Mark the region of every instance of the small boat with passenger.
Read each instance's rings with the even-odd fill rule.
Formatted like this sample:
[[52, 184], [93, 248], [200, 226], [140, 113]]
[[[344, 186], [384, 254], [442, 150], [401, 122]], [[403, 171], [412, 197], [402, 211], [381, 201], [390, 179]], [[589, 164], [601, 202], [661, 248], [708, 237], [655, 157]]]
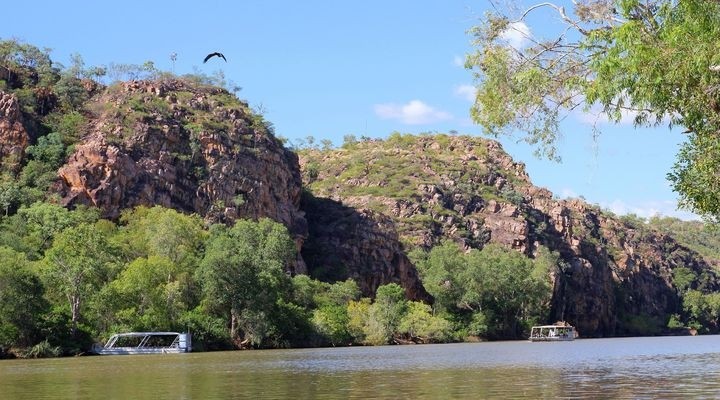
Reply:
[[574, 327], [567, 324], [561, 325], [552, 325], [532, 326], [529, 340], [533, 342], [540, 341], [572, 341], [577, 337], [577, 333]]
[[190, 352], [192, 348], [190, 333], [166, 332], [127, 332], [113, 335], [104, 345], [100, 344], [95, 344], [92, 349], [93, 353], [101, 355], [155, 354], [163, 354], [186, 353]]

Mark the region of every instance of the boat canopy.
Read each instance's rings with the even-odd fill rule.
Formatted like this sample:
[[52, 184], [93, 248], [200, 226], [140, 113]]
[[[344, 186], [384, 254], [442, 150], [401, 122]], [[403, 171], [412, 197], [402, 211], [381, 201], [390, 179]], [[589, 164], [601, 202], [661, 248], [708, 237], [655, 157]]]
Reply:
[[160, 331], [161, 332], [134, 332], [120, 333], [112, 335], [105, 345], [97, 345], [93, 346], [93, 352], [100, 354], [134, 354], [177, 353], [190, 352], [192, 347], [191, 342], [191, 337], [189, 333], [184, 333]]

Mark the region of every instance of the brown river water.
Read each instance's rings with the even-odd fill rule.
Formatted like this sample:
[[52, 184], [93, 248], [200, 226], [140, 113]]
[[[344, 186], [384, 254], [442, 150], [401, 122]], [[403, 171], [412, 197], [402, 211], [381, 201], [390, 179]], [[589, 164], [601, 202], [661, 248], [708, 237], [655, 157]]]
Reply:
[[0, 360], [0, 399], [312, 399], [440, 399], [467, 398], [480, 399], [561, 398], [626, 399], [720, 398], [720, 336], [693, 337], [671, 337], [587, 339], [558, 343], [532, 343], [525, 341], [431, 345], [331, 348], [221, 352], [133, 356], [103, 356], [34, 360]]

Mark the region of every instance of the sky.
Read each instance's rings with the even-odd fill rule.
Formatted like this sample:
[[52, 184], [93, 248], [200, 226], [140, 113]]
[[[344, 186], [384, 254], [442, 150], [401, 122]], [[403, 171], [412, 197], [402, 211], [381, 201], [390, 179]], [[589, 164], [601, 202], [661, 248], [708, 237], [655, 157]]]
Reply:
[[[472, 74], [463, 67], [465, 54], [473, 50], [468, 32], [492, 6], [487, 0], [294, 1], [262, 0], [148, 1], [128, 0], [111, 2], [37, 0], [31, 3], [16, 1], [3, 3], [0, 39], [17, 39], [41, 48], [49, 48], [52, 60], [69, 66], [71, 54], [81, 54], [86, 66], [108, 65], [112, 63], [141, 64], [151, 60], [158, 69], [182, 74], [200, 72], [210, 75], [221, 71], [231, 83], [242, 88], [237, 94], [275, 125], [275, 132], [294, 143], [309, 136], [341, 145], [345, 134], [383, 139], [393, 132], [411, 133], [456, 131], [462, 134], [485, 137], [482, 128], [472, 123], [469, 116], [474, 91]], [[601, 136], [593, 138], [591, 116], [577, 112], [565, 120], [558, 146], [562, 164], [533, 157], [533, 148], [518, 141], [522, 136], [499, 138], [506, 151], [518, 162], [523, 162], [534, 185], [549, 188], [558, 198], [579, 197], [619, 214], [633, 213], [644, 218], [659, 214], [686, 219], [698, 218], [689, 212], [677, 210], [677, 197], [666, 179], [683, 138], [682, 132], [665, 128], [635, 129], [628, 122], [615, 125], [600, 123]], [[541, 14], [517, 30], [529, 35], [541, 37], [560, 22], [553, 14]], [[227, 63], [216, 57], [203, 64], [204, 56], [215, 51], [224, 53]], [[508, 43], [522, 46], [522, 36], [508, 35]]]

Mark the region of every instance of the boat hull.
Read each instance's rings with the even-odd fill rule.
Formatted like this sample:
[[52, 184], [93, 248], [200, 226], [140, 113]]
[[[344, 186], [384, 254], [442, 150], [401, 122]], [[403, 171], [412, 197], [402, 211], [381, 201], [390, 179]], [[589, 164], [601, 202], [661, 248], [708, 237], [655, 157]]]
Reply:
[[[131, 355], [154, 354], [177, 354], [190, 352], [192, 347], [189, 333], [184, 334], [173, 332], [132, 332], [113, 335], [105, 345], [97, 344], [93, 346], [92, 352], [98, 355]], [[132, 345], [128, 346], [127, 340], [136, 341]], [[158, 342], [158, 337], [165, 338]]]
[[154, 354], [176, 354], [185, 353], [187, 352], [177, 348], [147, 348], [125, 347], [127, 348], [119, 347], [106, 349], [107, 348], [94, 349], [94, 353], [98, 355], [131, 355]]
[[575, 337], [569, 338], [564, 338], [555, 337], [547, 338], [549, 337], [540, 338], [542, 337], [536, 338], [532, 338], [528, 339], [532, 342], [550, 342], [569, 341], [573, 341]]

